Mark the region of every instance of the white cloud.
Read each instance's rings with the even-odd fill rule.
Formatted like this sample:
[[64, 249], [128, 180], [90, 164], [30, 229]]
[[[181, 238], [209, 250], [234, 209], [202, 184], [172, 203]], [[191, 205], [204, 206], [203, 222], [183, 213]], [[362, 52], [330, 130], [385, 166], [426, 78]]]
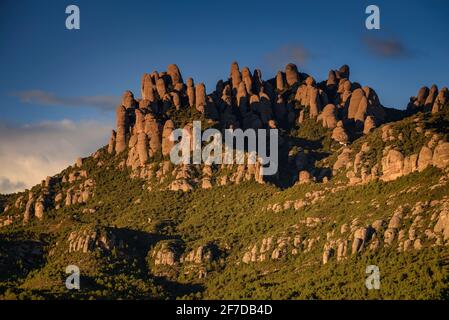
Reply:
[[21, 102], [26, 103], [42, 105], [53, 106], [78, 107], [94, 107], [104, 111], [109, 111], [114, 110], [119, 100], [119, 97], [111, 96], [89, 96], [69, 97], [65, 97], [57, 96], [53, 93], [40, 90], [30, 90], [15, 92], [11, 95], [18, 97]]
[[26, 186], [23, 182], [19, 181], [18, 182], [14, 182], [5, 177], [0, 177], [0, 193], [11, 193], [17, 190], [25, 189], [27, 187]]
[[48, 121], [34, 124], [18, 125], [0, 122], [0, 193], [7, 193], [19, 191], [39, 183], [47, 176], [56, 174], [69, 165], [73, 164], [77, 157], [88, 155], [106, 144], [112, 127], [111, 122], [85, 121], [74, 122], [70, 120], [62, 120], [60, 121]]

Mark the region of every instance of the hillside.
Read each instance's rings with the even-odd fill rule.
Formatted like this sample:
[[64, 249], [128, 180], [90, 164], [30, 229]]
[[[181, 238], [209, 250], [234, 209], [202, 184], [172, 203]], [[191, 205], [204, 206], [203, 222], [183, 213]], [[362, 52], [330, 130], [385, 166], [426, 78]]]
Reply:
[[[350, 81], [349, 66], [329, 71], [329, 79], [319, 82], [290, 63], [272, 79], [263, 80], [260, 69], [252, 71], [232, 63], [229, 78], [219, 81], [213, 91], [207, 95], [205, 85], [188, 78], [185, 83], [177, 65], [169, 65], [167, 72], [154, 72], [142, 76], [141, 98], [137, 99], [131, 91], [126, 91], [117, 109], [117, 125], [108, 144], [29, 190], [0, 197], [0, 299], [403, 299], [447, 299], [449, 295], [449, 95], [447, 88], [423, 87], [403, 111], [384, 107], [374, 89]], [[203, 129], [279, 129], [279, 169], [276, 175], [262, 176], [259, 170], [262, 164], [172, 164], [169, 153], [174, 144], [169, 138], [175, 128], [182, 128], [191, 135], [193, 120], [201, 121]], [[77, 265], [81, 271], [81, 290], [67, 290], [65, 284], [67, 265]], [[368, 290], [365, 286], [367, 265], [378, 265], [381, 275], [381, 290]]]

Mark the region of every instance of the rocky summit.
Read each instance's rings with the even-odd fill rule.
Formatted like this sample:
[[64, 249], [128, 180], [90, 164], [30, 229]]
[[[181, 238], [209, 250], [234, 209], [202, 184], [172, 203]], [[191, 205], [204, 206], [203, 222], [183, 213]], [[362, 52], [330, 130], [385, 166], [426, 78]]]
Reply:
[[[140, 92], [125, 91], [116, 109], [116, 125], [107, 144], [88, 157], [76, 159], [73, 165], [24, 192], [0, 196], [0, 299], [90, 299], [331, 299], [447, 299], [449, 292], [449, 93], [447, 87], [424, 86], [399, 109], [386, 108], [375, 89], [351, 80], [351, 67], [345, 65], [330, 71], [327, 79], [316, 79], [291, 62], [271, 77], [233, 62], [227, 75], [211, 89], [197, 79], [183, 76], [177, 64], [169, 64], [166, 70], [142, 74]], [[227, 129], [277, 129], [279, 133], [279, 167], [276, 175], [261, 175], [262, 164], [174, 164], [169, 157], [175, 142], [171, 138], [173, 131], [180, 128], [188, 135], [193, 135], [193, 121], [201, 121], [203, 129], [213, 128], [221, 132]], [[66, 286], [66, 266], [78, 266], [80, 275], [80, 289], [68, 290]], [[381, 290], [368, 290], [366, 283], [368, 266], [375, 266], [379, 269]]]

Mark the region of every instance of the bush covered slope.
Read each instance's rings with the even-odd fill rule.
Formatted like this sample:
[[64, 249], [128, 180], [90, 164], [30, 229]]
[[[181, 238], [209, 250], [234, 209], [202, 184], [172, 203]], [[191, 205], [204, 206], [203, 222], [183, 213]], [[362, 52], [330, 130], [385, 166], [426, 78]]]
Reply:
[[[348, 84], [349, 68], [340, 69], [341, 97], [333, 82], [317, 83], [289, 67], [285, 74], [262, 83], [290, 103], [285, 114], [281, 112], [277, 122], [262, 123], [262, 127], [276, 126], [281, 133], [279, 174], [264, 180], [258, 174], [258, 167], [241, 165], [172, 165], [165, 151], [166, 135], [159, 129], [188, 125], [194, 120], [201, 120], [204, 128], [213, 127], [224, 129], [227, 119], [211, 120], [202, 108], [169, 107], [164, 111], [149, 111], [148, 106], [137, 108], [132, 94], [127, 92], [117, 114], [118, 127], [109, 144], [27, 191], [0, 197], [0, 299], [361, 299], [447, 299], [449, 292], [449, 109], [447, 105], [431, 113], [419, 104], [405, 112], [383, 108], [372, 89]], [[307, 100], [308, 91], [321, 94], [321, 99], [347, 99], [348, 103], [330, 116], [314, 101]], [[68, 265], [77, 265], [81, 273], [81, 290], [68, 290], [65, 285]], [[368, 113], [361, 113], [364, 123], [349, 117], [350, 103], [357, 95], [368, 104]], [[380, 270], [380, 290], [367, 290], [365, 268], [375, 264]], [[162, 88], [158, 80], [158, 91], [181, 92], [181, 98], [190, 99], [193, 86], [174, 83]], [[241, 114], [236, 111], [241, 121], [263, 119], [268, 113]], [[221, 98], [215, 93], [207, 98], [226, 101], [227, 88]], [[145, 91], [145, 85], [153, 80], [143, 77], [145, 95], [157, 94]], [[162, 101], [156, 101], [156, 108], [166, 108]], [[286, 76], [292, 83], [279, 83]], [[262, 86], [258, 95], [266, 95]]]

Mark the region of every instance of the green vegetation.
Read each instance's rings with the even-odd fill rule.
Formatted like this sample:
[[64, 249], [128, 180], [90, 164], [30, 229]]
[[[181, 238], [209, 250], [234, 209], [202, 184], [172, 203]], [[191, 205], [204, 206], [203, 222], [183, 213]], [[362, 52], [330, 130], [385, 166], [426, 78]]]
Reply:
[[[443, 171], [431, 167], [420, 173], [413, 173], [388, 183], [374, 181], [364, 185], [342, 188], [341, 180], [335, 177], [327, 183], [314, 183], [283, 188], [269, 183], [262, 185], [252, 182], [217, 187], [207, 190], [198, 189], [184, 193], [157, 189], [147, 190], [148, 182], [138, 178], [130, 179], [130, 169], [115, 169], [126, 156], [112, 157], [103, 148], [98, 159], [90, 157], [84, 160], [82, 168], [95, 183], [94, 195], [87, 203], [63, 207], [57, 210], [51, 206], [41, 223], [34, 219], [25, 227], [20, 220], [0, 229], [0, 299], [267, 299], [447, 299], [449, 295], [449, 256], [446, 246], [432, 247], [423, 239], [424, 249], [399, 252], [394, 247], [362, 252], [337, 263], [335, 257], [322, 266], [322, 255], [328, 232], [356, 218], [367, 224], [379, 219], [388, 220], [399, 206], [403, 206], [407, 214], [417, 202], [429, 203], [449, 197], [447, 185], [439, 185]], [[317, 242], [310, 252], [286, 255], [277, 260], [268, 259], [263, 262], [244, 264], [242, 258], [247, 248], [270, 236], [293, 236], [298, 230], [303, 237], [317, 237]], [[331, 165], [339, 148], [330, 138], [331, 131], [323, 128], [313, 120], [308, 120], [299, 128], [293, 129], [290, 135], [294, 146], [303, 150], [313, 158], [315, 166]], [[174, 249], [188, 252], [209, 243], [220, 250], [215, 259], [200, 266], [191, 264], [156, 267], [152, 253], [163, 243]], [[119, 244], [112, 249], [69, 252], [68, 240], [70, 233], [96, 229], [102, 234], [113, 234]], [[416, 134], [411, 117], [395, 124], [394, 129], [401, 132], [404, 139], [391, 142], [405, 154], [416, 153], [427, 140]], [[382, 151], [389, 142], [383, 142], [380, 127], [371, 134], [358, 139], [351, 146], [357, 153], [366, 141], [371, 149], [367, 156], [371, 166], [380, 162]], [[70, 263], [79, 266], [81, 271], [81, 291], [70, 291], [65, 288], [65, 269]], [[379, 266], [381, 274], [381, 290], [367, 290], [364, 284], [366, 278], [365, 267], [372, 264]], [[448, 116], [421, 116], [424, 128], [438, 128], [441, 135], [446, 135], [445, 122]], [[14, 204], [20, 194], [0, 196], [0, 207], [11, 206], [8, 215], [20, 215], [25, 208], [15, 208]], [[309, 203], [297, 211], [292, 207], [278, 212], [267, 210], [269, 206], [300, 199]], [[316, 228], [297, 227], [308, 217], [318, 217], [323, 222]], [[433, 226], [432, 216], [438, 208], [430, 206], [421, 214], [427, 225]], [[57, 193], [73, 185], [67, 182], [54, 185], [52, 192]], [[320, 193], [320, 198], [313, 202], [309, 199], [316, 193]], [[37, 194], [42, 190], [40, 184], [31, 190]], [[198, 270], [204, 269], [206, 276], [198, 277]], [[67, 168], [59, 176], [70, 173], [73, 168]], [[184, 115], [175, 120], [181, 125], [183, 120]], [[218, 169], [217, 173], [223, 173], [226, 169]], [[104, 166], [97, 166], [98, 161], [102, 161]]]

